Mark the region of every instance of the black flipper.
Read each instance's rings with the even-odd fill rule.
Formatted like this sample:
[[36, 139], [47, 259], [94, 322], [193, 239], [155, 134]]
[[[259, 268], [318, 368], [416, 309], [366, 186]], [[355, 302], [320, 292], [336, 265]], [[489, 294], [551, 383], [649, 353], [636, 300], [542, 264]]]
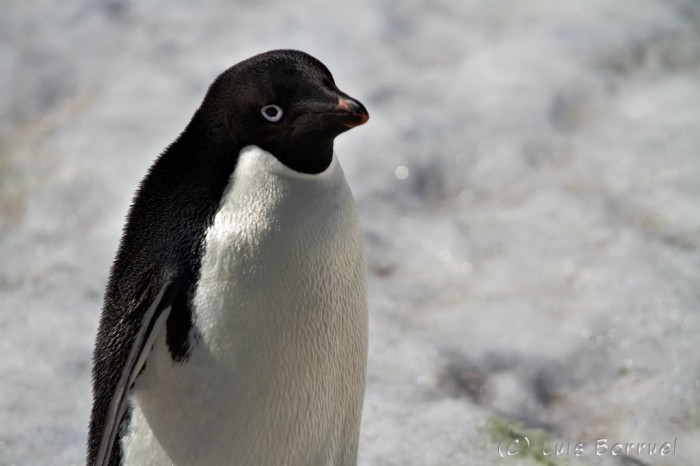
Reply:
[[[121, 453], [115, 445], [128, 409], [128, 392], [142, 371], [156, 339], [170, 324], [172, 307], [182, 300], [180, 295], [187, 293], [174, 280], [168, 280], [154, 296], [153, 287], [145, 287], [141, 301], [132, 312], [124, 313], [124, 319], [119, 326], [108, 326], [103, 321], [100, 328], [106, 332], [97, 338], [112, 342], [108, 351], [102, 352], [100, 358], [96, 355], [94, 376], [96, 388], [96, 401], [93, 407], [89, 438], [90, 448], [88, 464], [102, 466], [119, 463], [114, 457], [120, 457]], [[110, 334], [110, 329], [120, 329], [119, 339]], [[143, 312], [137, 311], [148, 306]], [[139, 321], [135, 316], [143, 316]]]

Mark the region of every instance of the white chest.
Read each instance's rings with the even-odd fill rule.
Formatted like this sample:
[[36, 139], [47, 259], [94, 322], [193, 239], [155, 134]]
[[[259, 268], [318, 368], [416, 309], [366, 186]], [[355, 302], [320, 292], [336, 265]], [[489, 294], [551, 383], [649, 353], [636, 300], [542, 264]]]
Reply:
[[364, 386], [367, 333], [365, 277], [361, 230], [353, 198], [336, 159], [323, 174], [307, 175], [291, 171], [263, 150], [251, 146], [244, 150], [206, 239], [199, 283], [194, 300], [196, 342], [190, 359], [183, 365], [172, 365], [163, 336], [157, 342], [138, 385], [130, 432], [124, 439], [126, 460], [184, 464], [354, 464], [355, 459]]

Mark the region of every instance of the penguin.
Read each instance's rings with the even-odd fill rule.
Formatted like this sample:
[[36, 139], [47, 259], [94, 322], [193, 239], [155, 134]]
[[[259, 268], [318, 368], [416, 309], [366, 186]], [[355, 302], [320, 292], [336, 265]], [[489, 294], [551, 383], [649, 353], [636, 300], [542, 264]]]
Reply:
[[365, 264], [361, 225], [355, 201], [334, 151], [334, 137], [369, 120], [363, 104], [339, 90], [328, 68], [314, 57], [296, 50], [275, 50], [251, 57], [226, 70], [211, 84], [202, 103], [182, 133], [153, 163], [134, 196], [107, 284], [93, 358], [93, 401], [87, 445], [87, 465], [356, 465], [366, 368], [368, 326]]

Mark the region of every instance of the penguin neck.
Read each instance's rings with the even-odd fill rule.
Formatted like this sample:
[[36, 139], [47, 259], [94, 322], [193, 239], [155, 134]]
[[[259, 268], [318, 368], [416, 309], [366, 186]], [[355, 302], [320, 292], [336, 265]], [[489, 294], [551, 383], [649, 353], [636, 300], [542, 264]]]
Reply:
[[278, 160], [287, 167], [295, 171], [307, 174], [317, 174], [326, 170], [331, 164], [333, 157], [333, 140], [311, 141], [305, 141], [301, 144], [297, 144], [286, 147], [266, 147], [263, 143], [260, 147], [269, 152]]
[[187, 149], [182, 151], [188, 159], [192, 159], [192, 155], [198, 156], [206, 156], [210, 158], [216, 158], [232, 154], [237, 154], [245, 144], [238, 142], [235, 138], [231, 136], [226, 128], [220, 126], [212, 125], [208, 122], [200, 110], [196, 113], [174, 145], [178, 148], [182, 147]]

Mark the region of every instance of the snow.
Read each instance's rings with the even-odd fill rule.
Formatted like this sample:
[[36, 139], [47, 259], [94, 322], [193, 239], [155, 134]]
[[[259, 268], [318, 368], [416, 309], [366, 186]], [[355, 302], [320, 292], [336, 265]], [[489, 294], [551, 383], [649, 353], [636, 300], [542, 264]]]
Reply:
[[361, 465], [548, 464], [534, 455], [500, 458], [498, 448], [510, 434], [544, 438], [549, 443], [583, 442], [584, 454], [552, 458], [558, 464], [621, 464], [615, 456], [595, 454], [595, 441], [678, 443], [674, 457], [629, 455], [645, 464], [693, 464], [700, 453], [700, 208], [700, 8], [694, 0], [489, 1], [320, 2], [130, 1], [5, 1], [0, 22], [0, 134], [0, 465], [82, 464], [90, 401], [90, 358], [106, 278], [133, 190], [155, 156], [183, 129], [214, 76], [239, 60], [271, 48], [300, 48], [328, 64], [340, 87], [369, 107], [371, 121], [339, 138], [336, 148], [362, 211], [368, 254], [371, 323], [369, 368], [360, 453]]

